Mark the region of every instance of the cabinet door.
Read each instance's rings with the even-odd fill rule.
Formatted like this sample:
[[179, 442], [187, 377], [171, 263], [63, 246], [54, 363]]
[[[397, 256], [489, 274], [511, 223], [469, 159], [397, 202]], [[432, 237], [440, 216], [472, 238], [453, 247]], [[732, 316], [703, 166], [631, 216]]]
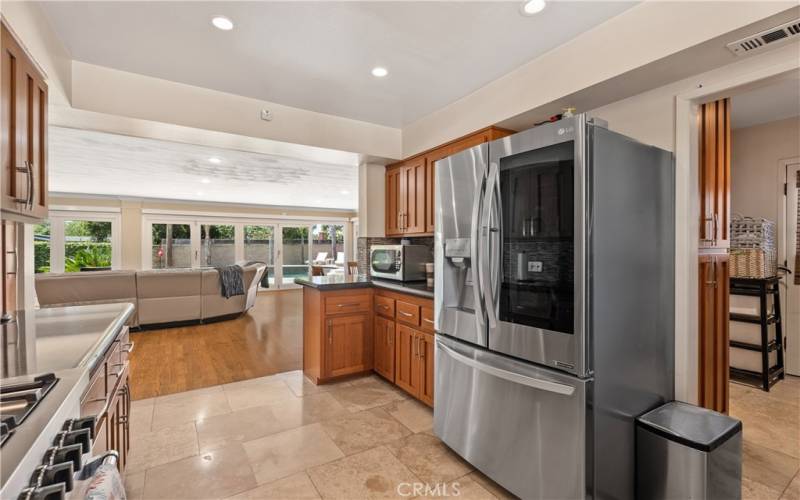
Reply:
[[727, 414], [728, 408], [729, 353], [729, 278], [728, 255], [724, 253], [717, 254], [701, 254], [699, 258], [699, 329], [700, 383], [698, 399], [701, 406]]
[[408, 327], [396, 324], [395, 345], [395, 353], [396, 357], [395, 370], [395, 384], [412, 395], [418, 398], [419, 392], [419, 373], [417, 353], [417, 336], [415, 331]]
[[25, 130], [24, 123], [25, 103], [20, 101], [22, 93], [20, 88], [23, 78], [26, 56], [3, 22], [0, 28], [0, 45], [2, 49], [2, 61], [0, 93], [1, 105], [0, 128], [2, 132], [2, 179], [0, 183], [2, 190], [2, 209], [8, 212], [17, 212], [23, 204], [18, 203], [18, 199], [24, 200], [27, 196], [27, 185], [24, 174], [20, 173], [17, 168], [22, 168], [24, 149], [20, 150], [21, 141], [20, 136]]
[[425, 188], [426, 182], [425, 161], [425, 157], [418, 157], [405, 163], [402, 168], [401, 194], [403, 218], [402, 219], [403, 234], [420, 234], [425, 233]]
[[730, 99], [724, 99], [705, 104], [701, 107], [700, 142], [701, 154], [700, 177], [700, 231], [701, 247], [728, 248], [730, 241], [729, 233], [730, 211]]
[[402, 169], [399, 167], [386, 169], [386, 213], [385, 215], [386, 223], [385, 231], [387, 236], [398, 235], [402, 234], [401, 191], [401, 187]]
[[434, 401], [434, 335], [427, 333], [417, 333], [418, 340], [419, 352], [419, 400], [433, 407]]
[[367, 350], [369, 332], [369, 315], [356, 315], [331, 318], [327, 320], [326, 371], [327, 376], [333, 377], [362, 372], [371, 369], [371, 352]]
[[39, 73], [31, 65], [27, 63], [25, 76], [24, 99], [26, 110], [26, 130], [24, 134], [25, 146], [24, 154], [27, 161], [27, 166], [30, 170], [30, 185], [32, 189], [28, 211], [31, 216], [43, 219], [47, 217], [48, 213], [47, 158], [47, 122], [48, 94], [47, 87]]
[[374, 370], [391, 382], [394, 382], [394, 365], [395, 361], [394, 344], [395, 329], [393, 321], [379, 316], [375, 316], [374, 321]]

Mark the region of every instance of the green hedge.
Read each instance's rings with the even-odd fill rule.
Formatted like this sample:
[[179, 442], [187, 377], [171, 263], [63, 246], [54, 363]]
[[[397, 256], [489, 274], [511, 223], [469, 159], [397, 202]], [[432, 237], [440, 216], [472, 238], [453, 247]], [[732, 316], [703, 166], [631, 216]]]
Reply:
[[[65, 242], [65, 270], [68, 272], [78, 271], [82, 267], [111, 267], [111, 243], [105, 242]], [[36, 272], [49, 272], [50, 268], [50, 241], [35, 241], [34, 246], [35, 268]]]

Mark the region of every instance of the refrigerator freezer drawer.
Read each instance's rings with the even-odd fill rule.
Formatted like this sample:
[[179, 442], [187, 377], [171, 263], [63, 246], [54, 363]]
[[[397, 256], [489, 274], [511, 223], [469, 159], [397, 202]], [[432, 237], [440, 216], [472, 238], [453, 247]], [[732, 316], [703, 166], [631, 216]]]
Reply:
[[583, 498], [591, 487], [587, 482], [586, 466], [587, 448], [587, 398], [592, 382], [500, 356], [437, 334], [435, 358], [437, 369], [435, 378], [437, 401], [434, 410], [434, 433], [450, 447], [477, 468], [514, 494], [526, 499]]

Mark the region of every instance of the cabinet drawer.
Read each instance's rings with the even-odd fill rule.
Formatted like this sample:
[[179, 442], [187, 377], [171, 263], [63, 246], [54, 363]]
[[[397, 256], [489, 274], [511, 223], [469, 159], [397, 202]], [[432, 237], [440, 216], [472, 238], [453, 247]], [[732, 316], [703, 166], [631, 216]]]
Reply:
[[389, 318], [394, 318], [395, 314], [395, 300], [387, 297], [376, 295], [375, 298], [375, 311], [376, 313]]
[[80, 417], [93, 416], [100, 418], [102, 413], [105, 409], [107, 398], [105, 366], [101, 366], [91, 379], [89, 387], [82, 397], [80, 404]]
[[358, 295], [345, 295], [325, 298], [325, 312], [327, 315], [334, 314], [339, 314], [359, 312], [369, 312], [371, 303], [369, 294], [362, 294]]
[[430, 333], [434, 333], [434, 312], [432, 307], [421, 307], [421, 320], [420, 329], [425, 332]]
[[397, 321], [411, 326], [418, 327], [420, 323], [420, 306], [398, 300], [396, 302]]

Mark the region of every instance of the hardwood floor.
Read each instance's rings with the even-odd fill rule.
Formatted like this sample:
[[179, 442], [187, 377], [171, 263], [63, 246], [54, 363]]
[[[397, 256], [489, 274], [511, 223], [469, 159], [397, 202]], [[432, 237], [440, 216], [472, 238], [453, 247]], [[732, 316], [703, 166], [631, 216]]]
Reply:
[[136, 343], [131, 359], [130, 371], [132, 396], [135, 400], [175, 393], [300, 369], [302, 364], [302, 290], [286, 290], [259, 294], [256, 304], [246, 315], [236, 319], [222, 322], [132, 333], [130, 338]]

